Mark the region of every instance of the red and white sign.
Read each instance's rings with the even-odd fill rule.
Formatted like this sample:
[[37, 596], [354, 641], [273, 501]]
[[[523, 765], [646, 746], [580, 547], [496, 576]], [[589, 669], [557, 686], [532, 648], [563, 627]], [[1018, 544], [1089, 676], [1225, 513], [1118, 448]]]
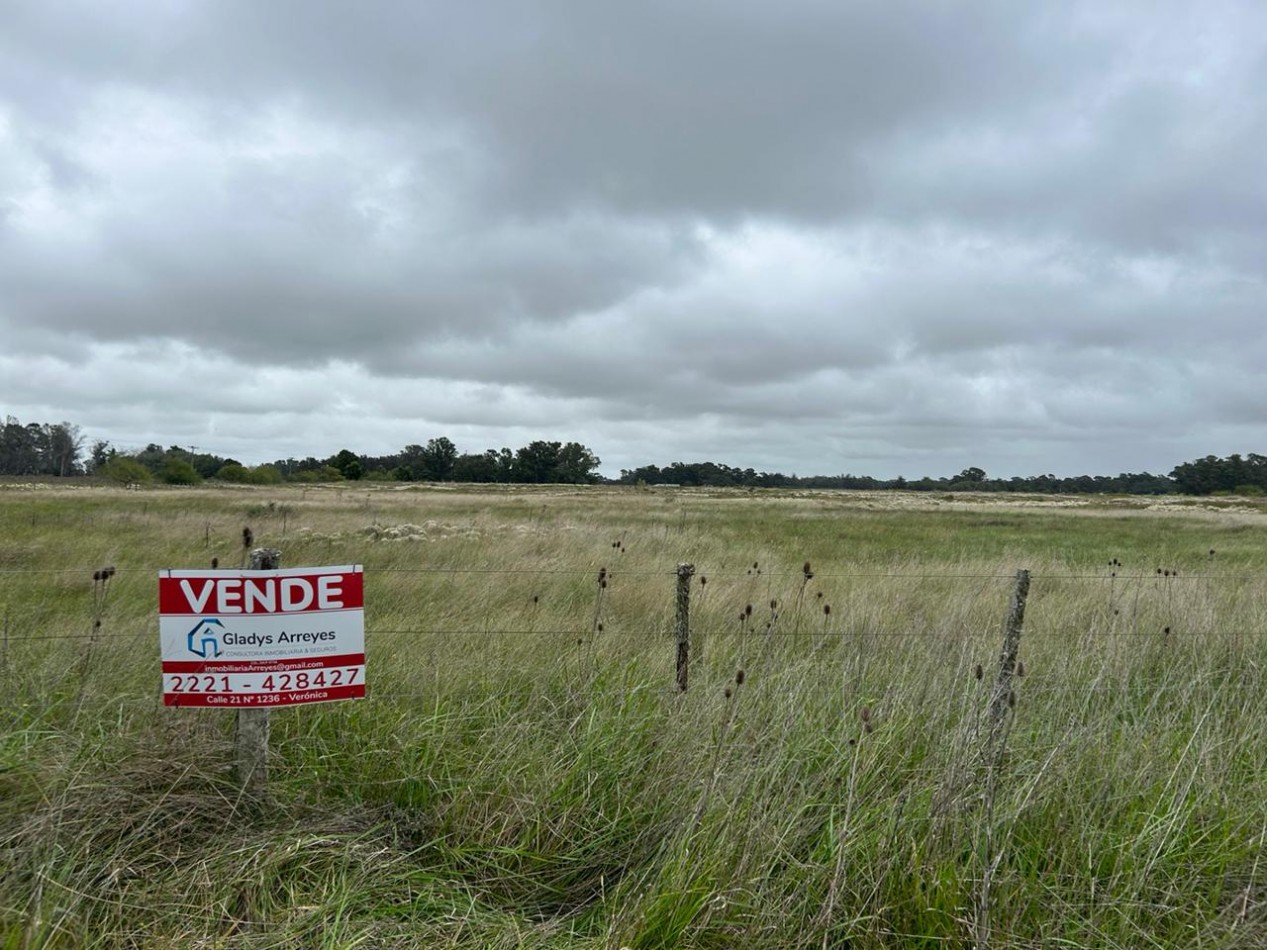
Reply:
[[165, 706], [263, 708], [365, 697], [365, 668], [362, 567], [358, 565], [255, 571], [214, 570], [206, 571], [163, 570], [159, 576], [159, 616]]

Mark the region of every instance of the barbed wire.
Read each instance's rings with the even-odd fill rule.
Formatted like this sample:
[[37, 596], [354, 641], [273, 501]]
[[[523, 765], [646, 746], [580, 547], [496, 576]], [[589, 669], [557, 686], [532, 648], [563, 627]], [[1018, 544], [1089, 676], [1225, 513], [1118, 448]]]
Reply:
[[[711, 625], [695, 626], [693, 633], [709, 638], [721, 636], [733, 639], [828, 639], [851, 640], [863, 643], [877, 639], [922, 639], [932, 642], [970, 642], [974, 633], [949, 635], [943, 630], [871, 630], [825, 629], [812, 618], [801, 623], [802, 629], [765, 628], [764, 621], [741, 632], [731, 620], [723, 630]], [[583, 637], [588, 642], [627, 636], [632, 630], [608, 619], [603, 630], [595, 631], [589, 626], [536, 628], [469, 628], [447, 627], [421, 628], [365, 628], [366, 637], [385, 636], [446, 637], [450, 639], [488, 637]], [[1173, 624], [1143, 629], [1123, 623], [1122, 628], [1058, 633], [1060, 639], [1108, 641], [1122, 637], [1180, 638], [1198, 636], [1207, 641], [1215, 635], [1181, 628]], [[157, 637], [157, 631], [152, 629], [144, 633], [80, 633], [8, 635], [8, 644], [62, 640], [93, 640], [103, 644]], [[1267, 630], [1238, 630], [1216, 636], [1229, 641], [1267, 638]], [[645, 633], [650, 627], [653, 636], [671, 636], [672, 623], [661, 618], [659, 623], [636, 628]], [[995, 636], [997, 624], [974, 628], [976, 636]], [[1032, 643], [1036, 635], [1034, 628], [1042, 625], [1035, 623], [1027, 627], [1027, 640]]]
[[[1103, 573], [1032, 573], [1032, 581], [1092, 580], [1101, 582], [1142, 580], [1171, 581], [1267, 581], [1267, 573], [1170, 573], [1107, 574]], [[447, 576], [460, 575], [510, 575], [590, 577], [601, 567], [581, 569], [517, 568], [433, 568], [369, 567], [362, 565], [365, 575], [397, 574]], [[1015, 571], [1005, 573], [983, 572], [915, 572], [895, 571], [815, 572], [811, 580], [848, 579], [972, 580], [1015, 580]], [[741, 573], [722, 570], [712, 571], [697, 568], [696, 578], [703, 576], [709, 579], [803, 579], [803, 571], [766, 571]], [[81, 575], [90, 578], [98, 566], [67, 568], [0, 568], [0, 576]], [[676, 578], [676, 570], [632, 570], [608, 568], [606, 577], [647, 577]], [[203, 568], [166, 566], [117, 568], [117, 576], [148, 574], [155, 578], [168, 570], [197, 571]], [[221, 570], [240, 570], [233, 567], [225, 567]]]

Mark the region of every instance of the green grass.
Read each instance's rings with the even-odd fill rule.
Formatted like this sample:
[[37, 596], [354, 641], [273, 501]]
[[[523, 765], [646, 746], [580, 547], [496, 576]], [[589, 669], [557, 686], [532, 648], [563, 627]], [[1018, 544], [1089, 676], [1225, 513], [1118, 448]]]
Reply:
[[[909, 947], [1257, 947], [1267, 942], [1267, 781], [1265, 509], [1254, 502], [1132, 499], [585, 489], [292, 488], [119, 491], [0, 487], [0, 947], [858, 948]], [[156, 570], [166, 567], [238, 566], [244, 525], [291, 564], [365, 564], [369, 698], [273, 713], [269, 804], [245, 801], [233, 778], [230, 713], [163, 708], [158, 697]], [[997, 761], [984, 756], [985, 719], [1013, 574], [1024, 566], [1033, 578], [1005, 751]], [[693, 562], [691, 691], [674, 690], [674, 570]], [[106, 564], [119, 569], [105, 586], [91, 576]]]

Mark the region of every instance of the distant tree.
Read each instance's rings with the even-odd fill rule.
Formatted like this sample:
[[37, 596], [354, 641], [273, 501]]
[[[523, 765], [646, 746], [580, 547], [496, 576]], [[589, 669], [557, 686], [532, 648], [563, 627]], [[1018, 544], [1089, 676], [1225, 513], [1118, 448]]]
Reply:
[[228, 461], [220, 466], [215, 477], [222, 481], [237, 483], [247, 483], [250, 479], [250, 474], [246, 468], [238, 462], [232, 461]]
[[153, 473], [136, 459], [129, 456], [117, 455], [110, 459], [97, 470], [97, 474], [117, 484], [130, 487], [148, 483], [154, 478]]
[[280, 484], [283, 480], [282, 473], [272, 464], [262, 464], [248, 470], [248, 480], [251, 484], [270, 485]]
[[44, 469], [46, 474], [64, 477], [81, 473], [79, 459], [85, 439], [78, 425], [64, 421], [60, 423], [45, 425], [42, 440], [45, 452]]
[[161, 445], [150, 443], [142, 450], [134, 454], [133, 458], [154, 474], [158, 475], [167, 458], [166, 452]]
[[483, 453], [459, 455], [455, 461], [452, 475], [455, 482], [490, 483], [505, 480], [500, 455], [496, 450], [490, 449]]
[[441, 436], [429, 440], [422, 453], [424, 468], [428, 480], [441, 481], [452, 480], [455, 463], [459, 453], [453, 442], [446, 437]]
[[343, 449], [332, 457], [328, 464], [338, 471], [343, 478], [350, 480], [358, 480], [364, 475], [364, 469], [359, 457], [347, 449]]
[[1186, 494], [1205, 495], [1217, 492], [1231, 492], [1243, 486], [1254, 486], [1267, 490], [1267, 457], [1254, 453], [1244, 457], [1234, 454], [1225, 459], [1212, 455], [1176, 466], [1170, 474], [1178, 490]]
[[213, 454], [205, 453], [185, 453], [186, 458], [198, 473], [201, 478], [216, 478], [221, 466], [229, 462], [237, 462], [232, 459], [224, 459]]
[[632, 469], [622, 469], [618, 482], [625, 484], [655, 484], [661, 480], [661, 472], [658, 466], [651, 464]]
[[117, 452], [104, 440], [97, 440], [92, 443], [87, 468], [88, 472], [96, 474]]
[[537, 440], [517, 450], [515, 454], [512, 472], [514, 481], [524, 483], [549, 483], [554, 480], [559, 462], [559, 454], [562, 447], [562, 443]]
[[558, 451], [553, 480], [560, 483], [573, 484], [589, 484], [599, 481], [596, 471], [601, 462], [588, 447], [575, 442], [568, 442]]
[[424, 449], [421, 444], [410, 444], [405, 446], [399, 455], [393, 471], [396, 479], [400, 481], [413, 481], [422, 479], [425, 466], [423, 461]]
[[187, 460], [176, 457], [170, 457], [164, 463], [160, 473], [161, 480], [166, 484], [179, 485], [194, 485], [200, 482], [201, 478], [191, 463]]
[[0, 474], [16, 476], [39, 474], [41, 460], [38, 434], [39, 427], [32, 428], [21, 423], [15, 417], [7, 416], [3, 428], [0, 432]]

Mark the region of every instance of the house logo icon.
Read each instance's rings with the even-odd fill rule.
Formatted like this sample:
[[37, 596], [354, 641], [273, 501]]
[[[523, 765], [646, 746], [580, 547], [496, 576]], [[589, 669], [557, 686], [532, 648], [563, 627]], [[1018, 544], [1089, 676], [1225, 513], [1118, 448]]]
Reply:
[[205, 659], [215, 658], [220, 656], [222, 652], [220, 645], [220, 634], [223, 630], [223, 624], [217, 619], [203, 619], [187, 634], [187, 643], [189, 652]]

